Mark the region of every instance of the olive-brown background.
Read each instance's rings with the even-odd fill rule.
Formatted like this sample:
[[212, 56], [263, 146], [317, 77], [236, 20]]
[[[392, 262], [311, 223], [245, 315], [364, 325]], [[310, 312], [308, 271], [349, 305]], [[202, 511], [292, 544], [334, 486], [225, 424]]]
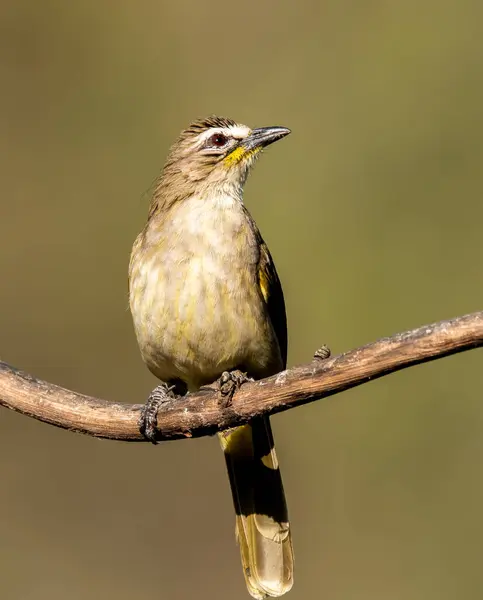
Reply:
[[[0, 6], [0, 343], [0, 358], [40, 377], [109, 400], [141, 402], [156, 383], [139, 358], [127, 307], [126, 271], [131, 244], [146, 216], [149, 189], [176, 134], [195, 117], [217, 112], [253, 126], [286, 125], [294, 134], [267, 151], [247, 184], [246, 201], [270, 246], [284, 284], [290, 329], [289, 364], [304, 362], [325, 341], [335, 353], [411, 327], [477, 310], [482, 306], [483, 80], [482, 3], [474, 1], [251, 1], [233, 4], [220, 1], [4, 0]], [[291, 514], [296, 556], [296, 580], [291, 599], [371, 600], [483, 598], [483, 382], [480, 350], [398, 373], [321, 402], [272, 418]], [[223, 459], [215, 439], [166, 443], [157, 447], [101, 441], [65, 432], [0, 409], [0, 596], [6, 600], [112, 598], [247, 599], [234, 536], [234, 519]]]

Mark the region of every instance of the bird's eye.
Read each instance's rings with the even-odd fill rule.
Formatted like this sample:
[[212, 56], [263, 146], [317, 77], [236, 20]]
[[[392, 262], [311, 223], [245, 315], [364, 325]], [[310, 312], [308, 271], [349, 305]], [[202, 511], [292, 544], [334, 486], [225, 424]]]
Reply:
[[220, 148], [224, 146], [227, 142], [227, 137], [224, 135], [220, 133], [216, 133], [211, 136], [209, 140], [210, 144], [211, 145]]

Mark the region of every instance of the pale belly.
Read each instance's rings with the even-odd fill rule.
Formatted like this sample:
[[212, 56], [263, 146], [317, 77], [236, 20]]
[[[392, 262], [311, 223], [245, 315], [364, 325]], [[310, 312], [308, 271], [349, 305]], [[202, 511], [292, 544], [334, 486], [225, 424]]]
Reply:
[[186, 235], [171, 247], [161, 244], [161, 252], [154, 246], [132, 268], [130, 302], [136, 334], [143, 358], [149, 368], [156, 376], [165, 381], [181, 379], [192, 389], [213, 381], [225, 370], [241, 368], [254, 377], [265, 376], [282, 369], [279, 347], [263, 299], [258, 289], [257, 268], [257, 256], [253, 249], [254, 239], [250, 239], [251, 231], [245, 231], [244, 222], [236, 228], [230, 215], [233, 236], [227, 235], [227, 222], [222, 239], [219, 231], [197, 230]]

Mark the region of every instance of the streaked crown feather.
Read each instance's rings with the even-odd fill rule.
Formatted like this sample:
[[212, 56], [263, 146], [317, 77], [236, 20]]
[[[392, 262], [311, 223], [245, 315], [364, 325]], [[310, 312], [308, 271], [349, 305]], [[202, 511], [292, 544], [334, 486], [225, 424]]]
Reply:
[[210, 116], [194, 120], [182, 133], [182, 136], [192, 135], [196, 135], [211, 128], [218, 128], [233, 127], [238, 125], [234, 120], [224, 117], [214, 115], [210, 115]]

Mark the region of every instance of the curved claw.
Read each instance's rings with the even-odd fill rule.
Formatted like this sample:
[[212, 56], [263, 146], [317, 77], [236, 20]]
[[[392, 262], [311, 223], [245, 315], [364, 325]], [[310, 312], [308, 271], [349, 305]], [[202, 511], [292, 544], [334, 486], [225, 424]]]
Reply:
[[234, 394], [243, 384], [254, 380], [238, 369], [233, 371], [224, 371], [218, 381], [218, 386], [221, 398], [221, 403], [223, 407], [229, 406], [232, 400]]

